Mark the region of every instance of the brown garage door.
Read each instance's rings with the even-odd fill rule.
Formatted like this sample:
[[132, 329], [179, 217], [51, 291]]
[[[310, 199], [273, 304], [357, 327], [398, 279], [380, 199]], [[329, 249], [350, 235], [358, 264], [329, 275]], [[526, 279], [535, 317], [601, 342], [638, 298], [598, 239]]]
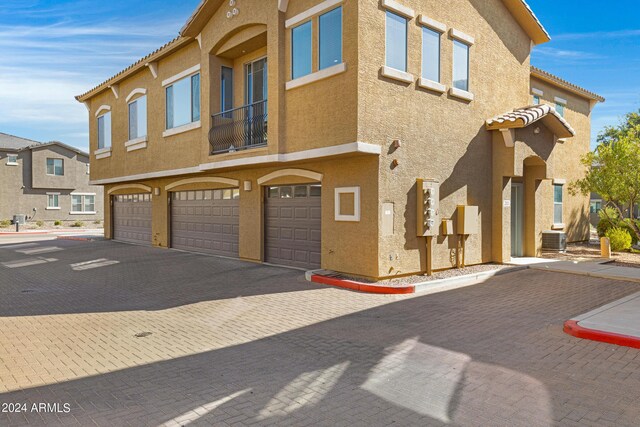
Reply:
[[114, 240], [147, 245], [151, 244], [151, 233], [152, 207], [150, 194], [135, 194], [131, 195], [123, 195], [113, 196], [113, 238]]
[[321, 185], [295, 185], [289, 186], [268, 187], [266, 191], [265, 212], [265, 261], [271, 263], [313, 269], [320, 268], [321, 260]]
[[171, 194], [171, 246], [174, 248], [234, 257], [239, 257], [239, 189], [206, 190], [175, 192]]

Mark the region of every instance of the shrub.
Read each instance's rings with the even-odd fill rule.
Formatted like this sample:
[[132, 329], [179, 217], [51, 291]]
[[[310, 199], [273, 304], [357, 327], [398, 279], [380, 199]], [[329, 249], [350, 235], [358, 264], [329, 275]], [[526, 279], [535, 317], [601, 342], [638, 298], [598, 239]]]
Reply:
[[101, 221], [100, 220], [96, 220], [92, 223], [97, 225], [101, 224]]
[[71, 223], [71, 227], [83, 227], [84, 225], [85, 224], [81, 221], [77, 221], [72, 224]]
[[62, 223], [60, 220], [55, 220], [54, 223], [55, 226], [59, 226], [63, 224]]
[[619, 226], [620, 220], [618, 212], [614, 208], [606, 206], [598, 212], [598, 214], [600, 219], [597, 226], [597, 230], [599, 237], [604, 237], [609, 229]]
[[631, 248], [632, 242], [631, 236], [627, 230], [619, 227], [615, 227], [607, 230], [606, 237], [609, 238], [612, 251], [619, 252]]
[[40, 220], [36, 221], [37, 228], [38, 227], [42, 227], [44, 225], [44, 221]]
[[6, 228], [10, 226], [11, 225], [11, 221], [9, 220], [1, 220], [0, 223], [0, 228]]

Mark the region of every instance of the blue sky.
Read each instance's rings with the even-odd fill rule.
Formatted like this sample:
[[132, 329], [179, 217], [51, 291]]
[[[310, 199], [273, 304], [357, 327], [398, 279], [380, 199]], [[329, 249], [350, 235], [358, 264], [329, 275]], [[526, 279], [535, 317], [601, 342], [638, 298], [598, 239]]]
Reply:
[[[179, 30], [200, 0], [148, 0], [144, 1], [114, 0], [99, 2], [92, 0], [2, 0], [0, 4], [0, 125], [0, 131], [42, 141], [59, 140], [86, 150], [88, 146], [88, 122], [86, 109], [72, 98], [99, 83], [176, 36]], [[605, 4], [573, 0], [529, 0], [530, 5], [552, 36], [553, 41], [535, 48], [532, 58], [533, 64], [606, 97], [607, 102], [598, 106], [593, 115], [593, 136], [606, 125], [616, 124], [624, 113], [640, 109], [640, 8], [634, 0], [618, 0]]]

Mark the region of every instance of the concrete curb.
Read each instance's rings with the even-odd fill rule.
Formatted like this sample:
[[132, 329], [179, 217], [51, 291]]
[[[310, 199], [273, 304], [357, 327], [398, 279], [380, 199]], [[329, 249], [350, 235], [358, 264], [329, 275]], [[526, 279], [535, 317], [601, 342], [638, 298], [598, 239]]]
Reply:
[[89, 237], [88, 237], [68, 236], [57, 236], [57, 240], [62, 240], [81, 241], [92, 241], [96, 239]]
[[[637, 283], [640, 283], [640, 277], [636, 278], [632, 277], [628, 277], [612, 274], [607, 274], [604, 272], [597, 272], [573, 270], [568, 270], [560, 268], [548, 267], [548, 263], [543, 267], [541, 266], [531, 265], [527, 267], [535, 270], [559, 273], [572, 274], [590, 277], [613, 280], [625, 281]], [[608, 262], [603, 262], [603, 265], [610, 263]], [[628, 268], [634, 268], [632, 267], [625, 267]]]
[[578, 320], [572, 320], [565, 321], [563, 331], [569, 335], [579, 338], [622, 346], [640, 349], [640, 338], [616, 333], [586, 328], [579, 325]]
[[48, 235], [58, 233], [87, 233], [89, 232], [94, 233], [102, 229], [89, 229], [81, 230], [72, 228], [70, 229], [61, 229], [47, 230], [25, 231], [16, 232], [14, 231], [8, 232], [4, 231], [0, 231], [0, 237], [5, 235], [10, 236], [18, 236], [41, 235]]
[[371, 284], [325, 276], [320, 274], [316, 274], [317, 269], [305, 272], [305, 277], [307, 281], [323, 284], [349, 290], [367, 293], [378, 294], [410, 294], [423, 293], [427, 294], [441, 292], [478, 284], [494, 276], [525, 270], [528, 266], [519, 266], [508, 268], [442, 279], [401, 286], [388, 286]]

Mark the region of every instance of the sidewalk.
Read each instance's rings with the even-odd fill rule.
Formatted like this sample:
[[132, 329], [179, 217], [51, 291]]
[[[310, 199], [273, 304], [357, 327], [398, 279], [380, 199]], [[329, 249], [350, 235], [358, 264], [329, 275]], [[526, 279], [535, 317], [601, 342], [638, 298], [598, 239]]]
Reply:
[[[640, 348], [640, 292], [631, 295], [564, 322], [564, 332], [574, 337], [635, 348]], [[529, 269], [553, 272], [574, 274], [592, 277], [640, 283], [640, 268], [626, 267], [621, 267], [609, 264], [612, 260], [603, 259], [588, 261], [557, 261], [541, 262], [541, 259], [533, 259], [530, 263], [518, 263], [522, 265], [527, 265]]]

